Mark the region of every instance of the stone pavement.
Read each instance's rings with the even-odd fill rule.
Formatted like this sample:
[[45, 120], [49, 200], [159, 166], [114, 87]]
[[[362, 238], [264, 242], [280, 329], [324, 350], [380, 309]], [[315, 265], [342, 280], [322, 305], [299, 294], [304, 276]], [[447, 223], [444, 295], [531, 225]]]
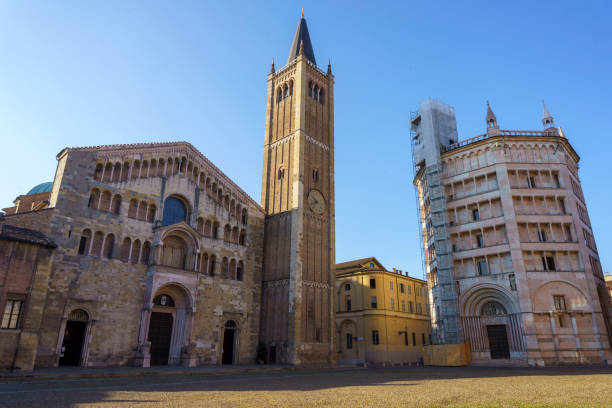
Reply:
[[0, 381], [18, 381], [76, 379], [134, 377], [181, 376], [212, 374], [237, 374], [259, 372], [271, 373], [275, 372], [320, 369], [332, 370], [337, 369], [347, 369], [347, 366], [332, 367], [328, 366], [303, 366], [281, 365], [225, 365], [223, 366], [207, 366], [193, 367], [171, 366], [159, 366], [148, 368], [124, 366], [100, 367], [67, 367], [47, 368], [21, 372], [0, 371]]

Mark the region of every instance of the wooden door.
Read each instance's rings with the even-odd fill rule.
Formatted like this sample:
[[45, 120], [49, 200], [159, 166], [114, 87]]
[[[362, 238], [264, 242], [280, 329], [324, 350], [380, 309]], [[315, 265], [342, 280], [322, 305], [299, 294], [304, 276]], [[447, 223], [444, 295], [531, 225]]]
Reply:
[[506, 325], [502, 324], [503, 325], [487, 325], [487, 332], [489, 341], [491, 358], [494, 359], [499, 359], [510, 358], [509, 345], [508, 341]]
[[151, 357], [151, 365], [168, 365], [169, 352], [172, 334], [173, 318], [172, 314], [168, 313], [152, 312], [151, 316], [148, 339], [151, 343], [150, 351]]

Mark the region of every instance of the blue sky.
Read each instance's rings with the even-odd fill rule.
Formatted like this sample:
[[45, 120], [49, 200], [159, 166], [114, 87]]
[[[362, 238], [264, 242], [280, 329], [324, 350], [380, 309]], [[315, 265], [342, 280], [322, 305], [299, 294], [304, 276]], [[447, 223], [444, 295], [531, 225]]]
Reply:
[[433, 97], [455, 106], [461, 140], [484, 132], [485, 100], [489, 100], [503, 129], [540, 129], [542, 99], [581, 157], [580, 174], [604, 270], [611, 270], [612, 221], [607, 206], [612, 197], [609, 188], [611, 146], [610, 139], [612, 80], [612, 11], [606, 2], [533, 1], [493, 2], [353, 2], [298, 2], [180, 1], [34, 2], [7, 0], [0, 3], [0, 172], [0, 207], [9, 206], [14, 198], [40, 182], [53, 180], [56, 154], [65, 146], [185, 140], [191, 142], [258, 202], [260, 197], [267, 75], [273, 57], [278, 67], [284, 65], [301, 10], [304, 6], [317, 61], [324, 68], [330, 57], [335, 77], [336, 237], [337, 261], [375, 255], [388, 268], [396, 267], [421, 277], [421, 266], [409, 145], [409, 114], [424, 98]]

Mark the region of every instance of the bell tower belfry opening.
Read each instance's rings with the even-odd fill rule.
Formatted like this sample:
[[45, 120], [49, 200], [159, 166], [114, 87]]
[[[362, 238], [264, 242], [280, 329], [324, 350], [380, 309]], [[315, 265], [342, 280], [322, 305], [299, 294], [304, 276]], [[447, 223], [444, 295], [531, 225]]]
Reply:
[[261, 331], [260, 341], [276, 354], [268, 359], [293, 364], [331, 362], [335, 359], [333, 351], [334, 339], [333, 266], [335, 262], [334, 201], [334, 161], [333, 90], [334, 78], [329, 64], [326, 72], [317, 67], [306, 21], [302, 13], [290, 50], [286, 65], [277, 71], [273, 61], [268, 79], [268, 85], [262, 189], [262, 205], [266, 212]]

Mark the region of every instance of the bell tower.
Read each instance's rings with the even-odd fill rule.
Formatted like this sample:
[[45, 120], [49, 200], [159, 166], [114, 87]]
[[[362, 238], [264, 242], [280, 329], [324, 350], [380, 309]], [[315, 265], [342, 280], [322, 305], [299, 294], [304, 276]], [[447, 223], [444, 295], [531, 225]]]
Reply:
[[261, 203], [266, 212], [260, 341], [266, 345], [268, 361], [280, 363], [301, 364], [334, 362], [334, 285], [333, 266], [335, 262], [334, 163], [333, 89], [334, 79], [329, 64], [326, 72], [317, 67], [306, 21], [302, 12], [285, 67], [277, 71], [273, 62], [268, 79]]

